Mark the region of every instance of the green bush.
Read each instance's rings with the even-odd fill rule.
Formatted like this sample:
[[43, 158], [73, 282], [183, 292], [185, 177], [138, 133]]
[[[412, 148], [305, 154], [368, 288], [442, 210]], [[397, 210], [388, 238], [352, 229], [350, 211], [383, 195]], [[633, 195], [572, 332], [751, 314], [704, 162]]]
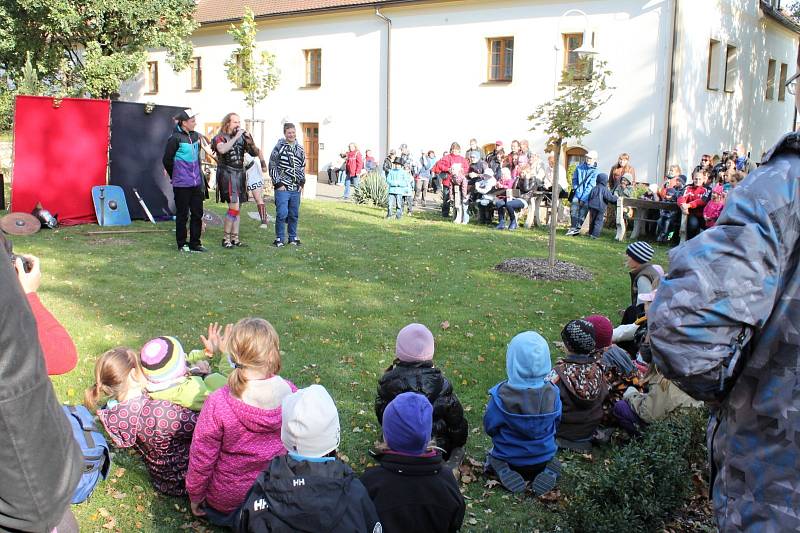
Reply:
[[630, 441], [626, 446], [614, 449], [603, 459], [587, 467], [582, 463], [579, 468], [565, 467], [565, 492], [569, 494], [564, 511], [566, 525], [575, 533], [588, 532], [654, 531], [676, 510], [681, 507], [693, 489], [692, 479], [695, 466], [706, 462], [705, 435], [708, 413], [703, 409], [686, 409], [674, 413], [668, 419], [650, 425], [642, 438]]
[[384, 177], [381, 172], [377, 170], [373, 170], [361, 178], [358, 186], [354, 188], [353, 195], [355, 203], [387, 207], [388, 203], [388, 186]]

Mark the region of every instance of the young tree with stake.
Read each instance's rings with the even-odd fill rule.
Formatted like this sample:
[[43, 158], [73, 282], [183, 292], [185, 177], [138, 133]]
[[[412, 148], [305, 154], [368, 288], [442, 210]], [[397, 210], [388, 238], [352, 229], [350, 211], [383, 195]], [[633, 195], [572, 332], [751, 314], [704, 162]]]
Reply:
[[591, 132], [586, 125], [600, 116], [599, 108], [610, 99], [613, 88], [607, 84], [607, 79], [611, 74], [603, 60], [590, 64], [584, 60], [580, 68], [564, 70], [557, 97], [539, 106], [527, 119], [533, 123], [531, 131], [542, 128], [548, 136], [546, 146], [554, 146], [555, 159], [552, 191], [548, 263], [552, 272], [555, 268], [556, 254], [555, 243], [559, 197], [559, 161], [563, 143], [570, 138], [579, 140]]

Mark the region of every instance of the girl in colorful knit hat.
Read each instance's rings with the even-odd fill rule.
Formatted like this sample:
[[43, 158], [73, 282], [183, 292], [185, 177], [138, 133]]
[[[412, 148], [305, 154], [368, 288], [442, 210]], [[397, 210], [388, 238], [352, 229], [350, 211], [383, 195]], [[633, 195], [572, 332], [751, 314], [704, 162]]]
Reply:
[[228, 526], [234, 523], [237, 512], [253, 483], [274, 457], [287, 453], [281, 440], [282, 399], [296, 390], [295, 385], [280, 376], [281, 362], [278, 334], [269, 322], [260, 318], [244, 318], [235, 324], [223, 338], [222, 343], [234, 367], [228, 378], [227, 385], [210, 394], [200, 414], [192, 443], [186, 486], [190, 498], [192, 512], [197, 516], [206, 516], [215, 525]]
[[379, 380], [375, 408], [378, 421], [382, 425], [384, 412], [390, 402], [397, 396], [405, 392], [414, 392], [424, 395], [433, 406], [433, 426], [432, 435], [437, 447], [444, 450], [445, 457], [451, 467], [458, 466], [463, 458], [468, 432], [468, 425], [462, 406], [449, 381], [433, 363], [434, 349], [434, 337], [430, 330], [422, 324], [413, 323], [404, 327], [398, 334], [396, 342], [396, 359]]
[[186, 408], [167, 401], [154, 399], [144, 389], [146, 382], [136, 352], [128, 348], [118, 347], [104, 353], [97, 361], [95, 367], [95, 384], [86, 390], [84, 403], [90, 409], [95, 410], [102, 399], [106, 404], [96, 412], [98, 417], [117, 448], [133, 448], [142, 456], [154, 487], [159, 492], [173, 496], [186, 496], [185, 476], [188, 466], [190, 445], [198, 414]]

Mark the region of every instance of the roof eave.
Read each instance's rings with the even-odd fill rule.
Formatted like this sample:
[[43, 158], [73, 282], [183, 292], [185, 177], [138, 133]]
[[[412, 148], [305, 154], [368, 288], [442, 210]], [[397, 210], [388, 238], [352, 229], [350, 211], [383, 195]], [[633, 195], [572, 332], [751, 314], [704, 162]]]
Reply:
[[782, 13], [774, 8], [764, 0], [760, 0], [760, 8], [766, 15], [794, 33], [800, 35], [800, 23]]
[[[255, 20], [264, 20], [276, 18], [301, 16], [322, 14], [341, 11], [371, 9], [398, 5], [424, 2], [426, 0], [385, 0], [368, 3], [316, 8], [300, 11], [292, 11], [271, 13], [259, 15], [255, 15]], [[235, 23], [241, 21], [241, 17], [236, 17], [225, 19], [204, 21], [199, 23], [200, 27], [231, 23]]]

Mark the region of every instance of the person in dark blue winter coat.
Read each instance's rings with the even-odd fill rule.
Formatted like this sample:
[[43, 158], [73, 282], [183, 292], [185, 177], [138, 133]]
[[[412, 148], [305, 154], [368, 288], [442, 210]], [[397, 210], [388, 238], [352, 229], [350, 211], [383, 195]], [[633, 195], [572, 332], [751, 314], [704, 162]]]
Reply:
[[608, 175], [604, 173], [598, 173], [596, 180], [596, 184], [589, 195], [588, 203], [590, 218], [589, 237], [595, 239], [599, 238], [603, 226], [607, 205], [608, 203], [616, 204], [618, 199], [608, 188]]
[[505, 488], [513, 492], [521, 492], [531, 480], [534, 493], [543, 494], [555, 486], [561, 467], [555, 459], [557, 449], [555, 435], [561, 417], [562, 407], [558, 387], [544, 380], [551, 373], [551, 359], [547, 341], [536, 332], [528, 331], [516, 335], [508, 345], [506, 359], [508, 379], [497, 384], [489, 391], [490, 397], [484, 417], [484, 427], [486, 434], [492, 438], [492, 447], [487, 455], [486, 471], [494, 471]]

